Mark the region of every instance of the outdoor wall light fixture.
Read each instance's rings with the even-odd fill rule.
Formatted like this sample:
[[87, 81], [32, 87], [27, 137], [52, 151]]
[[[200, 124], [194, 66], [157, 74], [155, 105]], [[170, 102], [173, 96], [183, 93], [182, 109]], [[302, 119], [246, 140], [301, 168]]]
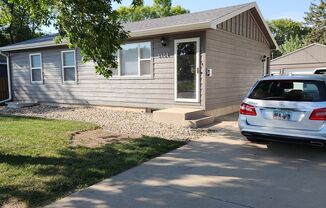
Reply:
[[267, 56], [265, 55], [263, 56], [261, 61], [264, 62], [267, 60]]
[[167, 39], [163, 37], [161, 39], [161, 45], [165, 47], [167, 46]]

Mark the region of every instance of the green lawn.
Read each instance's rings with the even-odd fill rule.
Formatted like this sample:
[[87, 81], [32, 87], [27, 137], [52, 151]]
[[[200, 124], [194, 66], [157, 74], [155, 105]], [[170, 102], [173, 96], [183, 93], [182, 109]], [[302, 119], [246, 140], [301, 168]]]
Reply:
[[123, 143], [110, 144], [99, 148], [73, 147], [69, 146], [70, 140], [70, 134], [73, 132], [97, 128], [97, 126], [92, 124], [79, 122], [51, 120], [25, 117], [0, 116], [0, 206], [10, 199], [16, 200], [26, 203], [28, 207], [33, 207], [46, 204], [75, 190], [84, 188], [127, 169], [137, 165], [149, 159], [174, 149], [183, 145], [183, 142], [171, 141], [158, 138], [144, 137]]

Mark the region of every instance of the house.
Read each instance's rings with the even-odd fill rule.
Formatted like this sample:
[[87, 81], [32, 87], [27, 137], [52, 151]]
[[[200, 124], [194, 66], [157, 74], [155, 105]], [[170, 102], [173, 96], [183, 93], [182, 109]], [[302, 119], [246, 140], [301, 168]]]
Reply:
[[131, 107], [153, 109], [162, 109], [173, 108], [204, 111], [206, 115], [215, 116], [237, 111], [241, 100], [255, 81], [268, 71], [268, 60], [272, 50], [278, 47], [269, 30], [256, 3], [244, 4], [200, 12], [129, 23], [124, 25], [125, 30], [130, 31], [130, 38], [122, 48], [119, 54], [119, 69], [114, 70], [113, 78], [106, 79], [96, 74], [93, 63], [83, 63], [78, 49], [68, 49], [65, 43], [56, 44], [53, 39], [55, 35], [38, 38], [0, 48], [3, 53], [7, 53], [10, 57], [10, 62], [12, 93], [12, 99], [19, 101], [36, 101], [46, 103], [84, 104]]
[[326, 68], [326, 45], [318, 44], [319, 43], [314, 43], [290, 53], [277, 58], [272, 60], [270, 68], [272, 74], [282, 74], [286, 75], [291, 74], [312, 74], [316, 68]]

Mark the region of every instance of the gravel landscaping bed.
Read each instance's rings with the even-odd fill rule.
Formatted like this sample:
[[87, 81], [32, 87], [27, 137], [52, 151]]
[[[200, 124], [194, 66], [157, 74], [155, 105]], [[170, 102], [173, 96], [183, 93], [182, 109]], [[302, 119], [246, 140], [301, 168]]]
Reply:
[[54, 119], [83, 121], [98, 124], [103, 128], [113, 133], [127, 135], [131, 137], [142, 135], [159, 137], [167, 139], [182, 140], [193, 140], [198, 138], [207, 134], [207, 133], [189, 128], [181, 127], [154, 122], [150, 113], [134, 112], [127, 111], [93, 107], [61, 107], [41, 105], [32, 107], [17, 109], [11, 109], [3, 107], [0, 107], [0, 114], [18, 115], [31, 116]]

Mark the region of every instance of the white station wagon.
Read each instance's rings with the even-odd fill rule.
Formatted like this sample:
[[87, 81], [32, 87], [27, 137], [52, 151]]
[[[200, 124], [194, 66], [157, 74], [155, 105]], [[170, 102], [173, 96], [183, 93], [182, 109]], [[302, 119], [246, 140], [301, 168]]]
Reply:
[[244, 100], [240, 107], [239, 126], [242, 134], [250, 141], [259, 141], [261, 140], [287, 142], [301, 143], [319, 146], [324, 146], [326, 142], [326, 76], [322, 75], [293, 75], [291, 76], [272, 76], [266, 77], [258, 81], [252, 88]]

